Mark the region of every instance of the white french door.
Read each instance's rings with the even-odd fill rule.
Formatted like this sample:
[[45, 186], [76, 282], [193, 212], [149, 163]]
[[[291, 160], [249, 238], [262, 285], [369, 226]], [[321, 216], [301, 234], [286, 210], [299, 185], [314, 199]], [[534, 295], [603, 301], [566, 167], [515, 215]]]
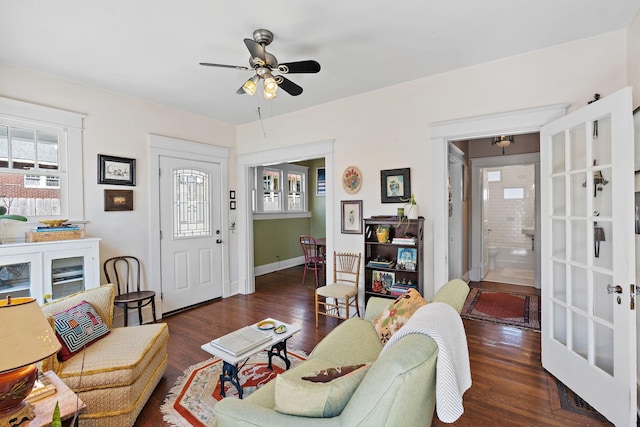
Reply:
[[541, 338], [543, 367], [574, 391], [617, 426], [636, 425], [636, 337], [634, 211], [634, 155], [631, 88], [626, 88], [541, 127], [541, 157], [542, 325]]

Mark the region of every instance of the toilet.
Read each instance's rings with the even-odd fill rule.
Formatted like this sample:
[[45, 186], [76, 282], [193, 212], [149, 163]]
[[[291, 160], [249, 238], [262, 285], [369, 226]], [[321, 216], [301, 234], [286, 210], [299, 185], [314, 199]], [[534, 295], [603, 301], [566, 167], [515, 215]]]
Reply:
[[495, 246], [489, 246], [488, 248], [489, 262], [489, 270], [494, 270], [495, 268], [495, 258], [499, 252], [499, 248]]

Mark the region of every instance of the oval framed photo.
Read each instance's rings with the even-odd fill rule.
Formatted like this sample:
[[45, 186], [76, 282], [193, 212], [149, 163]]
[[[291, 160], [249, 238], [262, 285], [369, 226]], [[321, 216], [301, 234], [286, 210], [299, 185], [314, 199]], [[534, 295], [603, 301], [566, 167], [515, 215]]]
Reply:
[[343, 187], [346, 192], [350, 194], [354, 194], [358, 192], [361, 186], [362, 182], [362, 176], [361, 172], [357, 167], [353, 166], [348, 166], [343, 173], [342, 180]]

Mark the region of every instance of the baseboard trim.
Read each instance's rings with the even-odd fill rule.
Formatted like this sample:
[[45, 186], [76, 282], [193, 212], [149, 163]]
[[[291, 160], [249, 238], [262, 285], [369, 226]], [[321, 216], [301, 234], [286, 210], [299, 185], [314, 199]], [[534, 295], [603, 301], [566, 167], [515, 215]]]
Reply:
[[304, 256], [298, 256], [300, 257], [291, 258], [286, 260], [282, 260], [277, 262], [254, 267], [254, 275], [258, 276], [281, 270], [304, 264]]

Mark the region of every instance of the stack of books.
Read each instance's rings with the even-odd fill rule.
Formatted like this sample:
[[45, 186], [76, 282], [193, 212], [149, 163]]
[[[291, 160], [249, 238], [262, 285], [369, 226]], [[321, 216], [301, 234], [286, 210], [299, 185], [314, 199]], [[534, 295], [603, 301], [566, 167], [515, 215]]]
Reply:
[[39, 226], [33, 231], [40, 232], [55, 232], [66, 231], [79, 230], [79, 226], [78, 225], [66, 224], [61, 224], [63, 225], [55, 226]]
[[245, 353], [252, 349], [260, 346], [272, 340], [272, 335], [259, 331], [251, 326], [247, 326], [238, 330], [216, 339], [210, 342], [211, 345], [235, 356]]
[[385, 268], [389, 269], [394, 267], [396, 263], [395, 261], [391, 260], [375, 259], [373, 259], [368, 262], [367, 266], [373, 268]]
[[415, 237], [412, 237], [408, 236], [410, 237], [394, 237], [392, 240], [392, 244], [407, 245], [414, 245], [418, 242], [417, 241]]

